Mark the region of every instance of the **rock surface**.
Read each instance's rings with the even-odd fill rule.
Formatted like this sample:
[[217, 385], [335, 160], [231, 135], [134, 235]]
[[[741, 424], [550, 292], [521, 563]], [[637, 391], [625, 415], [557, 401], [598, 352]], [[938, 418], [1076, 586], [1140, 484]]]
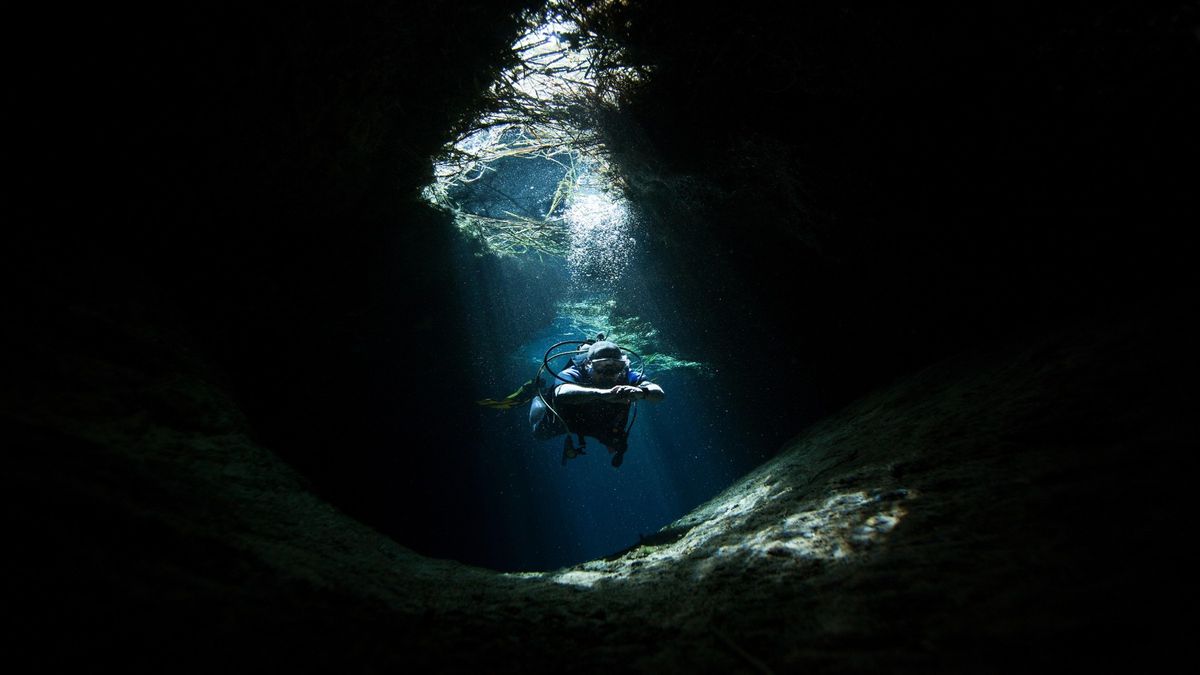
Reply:
[[34, 645], [43, 667], [73, 661], [176, 670], [259, 667], [356, 672], [398, 668], [468, 672], [995, 672], [1053, 667], [1072, 672], [1097, 663], [1152, 664], [1172, 627], [1155, 613], [1156, 599], [1174, 592], [1176, 562], [1154, 558], [1170, 537], [1172, 465], [1182, 447], [1183, 381], [1168, 366], [1173, 345], [1158, 343], [1151, 323], [1118, 328], [1077, 327], [945, 362], [880, 389], [794, 439], [779, 455], [703, 506], [626, 552], [555, 572], [504, 574], [418, 556], [313, 496], [297, 473], [247, 438], [239, 413], [200, 361], [150, 336], [82, 314], [71, 320], [108, 348], [61, 355], [62, 378], [3, 402], [8, 435], [27, 445], [5, 478], [9, 535], [21, 544], [18, 569], [7, 577], [7, 597], [18, 599], [21, 644]]

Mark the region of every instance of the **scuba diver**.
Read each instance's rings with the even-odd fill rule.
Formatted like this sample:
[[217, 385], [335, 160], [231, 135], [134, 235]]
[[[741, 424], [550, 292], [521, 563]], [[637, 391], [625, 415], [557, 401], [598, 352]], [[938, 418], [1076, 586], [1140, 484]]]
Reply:
[[[562, 463], [585, 453], [585, 436], [591, 436], [604, 444], [612, 455], [612, 467], [620, 467], [627, 448], [627, 437], [633, 421], [628, 418], [632, 407], [636, 420], [636, 402], [643, 400], [656, 403], [666, 398], [663, 389], [632, 368], [626, 352], [633, 353], [609, 341], [602, 332], [593, 340], [560, 342], [549, 349], [542, 366], [558, 380], [543, 388], [540, 373], [533, 382], [538, 389], [530, 405], [530, 423], [534, 438], [544, 440], [566, 434]], [[569, 354], [574, 355], [569, 366], [556, 373], [548, 366], [552, 360]], [[566, 344], [579, 345], [579, 349], [551, 355], [553, 349]], [[571, 442], [572, 433], [578, 438], [578, 448]]]

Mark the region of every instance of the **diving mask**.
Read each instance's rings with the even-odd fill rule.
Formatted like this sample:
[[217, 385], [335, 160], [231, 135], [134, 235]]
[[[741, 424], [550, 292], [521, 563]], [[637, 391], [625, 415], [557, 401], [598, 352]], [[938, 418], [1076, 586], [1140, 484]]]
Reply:
[[598, 376], [606, 378], [610, 378], [623, 374], [628, 367], [628, 362], [623, 358], [606, 358], [592, 361], [590, 365], [593, 373]]

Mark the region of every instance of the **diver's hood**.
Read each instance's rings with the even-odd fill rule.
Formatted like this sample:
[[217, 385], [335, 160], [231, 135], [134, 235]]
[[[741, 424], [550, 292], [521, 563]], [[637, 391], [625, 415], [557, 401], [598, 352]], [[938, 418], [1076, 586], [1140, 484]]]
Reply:
[[623, 354], [620, 348], [614, 343], [610, 341], [602, 341], [594, 342], [589, 348], [587, 354], [588, 360], [594, 360], [610, 358], [621, 358]]

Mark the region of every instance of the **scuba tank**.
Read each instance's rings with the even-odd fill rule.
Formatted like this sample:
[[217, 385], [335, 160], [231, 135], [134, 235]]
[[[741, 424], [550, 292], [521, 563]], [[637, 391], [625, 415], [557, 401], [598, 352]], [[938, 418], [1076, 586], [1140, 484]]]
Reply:
[[[606, 335], [601, 332], [595, 338], [563, 341], [554, 344], [545, 351], [542, 363], [533, 381], [537, 392], [537, 397], [550, 413], [558, 419], [566, 431], [562, 463], [566, 464], [567, 460], [586, 453], [586, 442], [583, 434], [574, 434], [578, 440], [578, 448], [571, 440], [572, 432], [566, 420], [547, 400], [545, 393], [548, 389], [552, 391], [558, 384], [552, 382], [550, 386], [544, 386], [542, 376], [543, 371], [548, 372], [563, 383], [572, 384], [576, 383], [561, 376], [561, 371], [570, 366], [581, 368], [586, 361], [588, 348], [595, 343], [606, 339]], [[632, 417], [620, 436], [622, 446], [637, 417], [636, 403], [627, 403], [633, 410]], [[644, 377], [644, 361], [640, 355], [629, 349], [619, 347], [623, 353], [631, 354], [638, 359], [639, 365], [638, 375], [640, 379]], [[568, 365], [556, 372], [551, 363], [567, 356], [571, 357]], [[614, 459], [614, 466], [619, 466], [623, 448]], [[556, 352], [554, 350], [570, 346], [575, 348]]]

